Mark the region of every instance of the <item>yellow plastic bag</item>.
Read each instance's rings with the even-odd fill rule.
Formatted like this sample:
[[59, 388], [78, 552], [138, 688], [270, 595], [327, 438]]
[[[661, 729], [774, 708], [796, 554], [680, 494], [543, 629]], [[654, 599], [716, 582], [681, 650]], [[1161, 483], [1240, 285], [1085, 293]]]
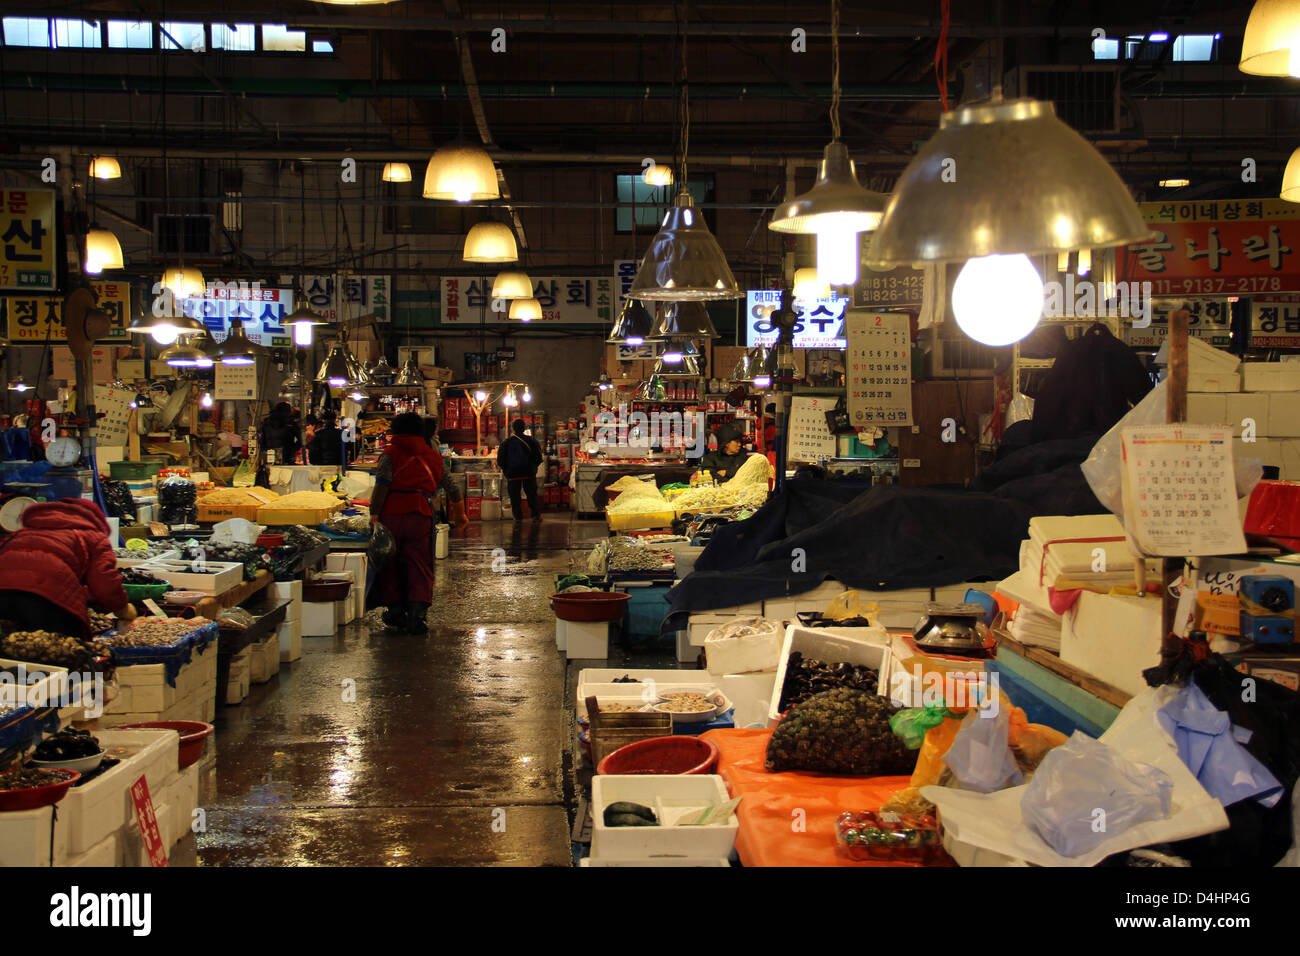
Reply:
[[910, 786], [914, 788], [937, 784], [946, 767], [941, 760], [952, 744], [962, 724], [962, 716], [944, 718], [943, 722], [927, 731], [925, 739], [919, 751], [917, 762], [910, 781]]
[[823, 615], [824, 619], [840, 621], [862, 617], [868, 619], [873, 625], [878, 623], [879, 606], [876, 602], [863, 600], [860, 592], [850, 589], [838, 595], [831, 601]]

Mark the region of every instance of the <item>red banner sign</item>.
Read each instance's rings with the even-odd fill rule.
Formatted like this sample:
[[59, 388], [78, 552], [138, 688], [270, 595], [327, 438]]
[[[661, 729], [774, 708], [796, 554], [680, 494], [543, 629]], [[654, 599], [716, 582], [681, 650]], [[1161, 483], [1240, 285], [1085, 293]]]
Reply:
[[131, 787], [131, 795], [136, 813], [136, 817], [144, 843], [148, 851], [152, 867], [168, 867], [166, 849], [157, 822], [146, 778], [143, 774]]
[[1140, 204], [1144, 218], [1155, 234], [1149, 241], [1121, 247], [1117, 255], [1118, 277], [1121, 281], [1152, 283], [1152, 296], [1201, 296], [1252, 295], [1300, 291], [1300, 205], [1277, 200], [1221, 201]]

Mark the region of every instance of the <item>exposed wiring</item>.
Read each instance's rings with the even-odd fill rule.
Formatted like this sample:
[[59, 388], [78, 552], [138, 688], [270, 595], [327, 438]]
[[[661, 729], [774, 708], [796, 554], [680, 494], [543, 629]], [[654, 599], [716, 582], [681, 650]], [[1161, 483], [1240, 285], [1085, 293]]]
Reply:
[[830, 111], [830, 115], [832, 130], [832, 142], [838, 142], [841, 137], [840, 114], [839, 116], [841, 93], [840, 79], [839, 32], [839, 27], [841, 0], [832, 0], [832, 20], [831, 31], [833, 67], [832, 72], [832, 97]]
[[941, 28], [935, 52], [935, 73], [943, 111], [947, 113], [949, 109], [948, 90], [948, 35], [951, 17], [950, 0], [941, 0]]

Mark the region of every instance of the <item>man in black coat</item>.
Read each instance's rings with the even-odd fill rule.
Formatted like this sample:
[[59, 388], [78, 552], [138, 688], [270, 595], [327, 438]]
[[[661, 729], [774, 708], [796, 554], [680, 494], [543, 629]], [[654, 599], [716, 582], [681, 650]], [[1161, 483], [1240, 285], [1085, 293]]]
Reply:
[[537, 441], [526, 433], [526, 424], [517, 418], [512, 424], [512, 433], [499, 447], [497, 457], [499, 467], [506, 478], [509, 498], [515, 523], [522, 522], [521, 498], [525, 493], [535, 522], [541, 522], [541, 511], [538, 499], [536, 473], [544, 458], [541, 448]]
[[263, 451], [275, 449], [280, 464], [293, 464], [301, 447], [301, 441], [299, 421], [288, 402], [281, 402], [274, 406], [267, 418], [262, 423], [259, 439]]

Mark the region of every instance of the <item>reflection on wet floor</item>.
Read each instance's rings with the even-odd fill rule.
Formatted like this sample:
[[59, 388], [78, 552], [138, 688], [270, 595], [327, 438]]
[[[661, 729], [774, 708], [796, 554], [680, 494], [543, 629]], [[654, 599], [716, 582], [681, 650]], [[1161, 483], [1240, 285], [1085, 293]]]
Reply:
[[[427, 635], [386, 634], [374, 613], [331, 637], [304, 637], [304, 656], [254, 691], [242, 705], [218, 709], [215, 766], [204, 776], [200, 798], [208, 827], [190, 851], [200, 865], [570, 865], [569, 820], [564, 791], [564, 761], [573, 719], [565, 699], [565, 661], [556, 653], [549, 601], [554, 575], [584, 561], [593, 543], [607, 534], [602, 522], [571, 522], [567, 515], [539, 523], [479, 522], [453, 541], [451, 555], [436, 568], [437, 591]], [[185, 863], [184, 845], [174, 862]]]

